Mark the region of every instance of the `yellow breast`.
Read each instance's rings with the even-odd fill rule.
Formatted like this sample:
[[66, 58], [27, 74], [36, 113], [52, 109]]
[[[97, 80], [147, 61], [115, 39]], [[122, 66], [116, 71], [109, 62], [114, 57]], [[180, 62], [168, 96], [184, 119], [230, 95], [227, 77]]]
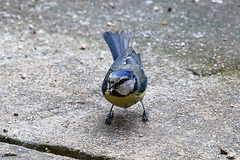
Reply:
[[131, 106], [141, 100], [144, 96], [146, 92], [146, 89], [143, 93], [139, 94], [138, 95], [137, 91], [128, 95], [128, 96], [121, 97], [113, 96], [108, 92], [105, 92], [105, 93], [104, 97], [111, 103], [114, 105], [124, 108], [127, 108]]

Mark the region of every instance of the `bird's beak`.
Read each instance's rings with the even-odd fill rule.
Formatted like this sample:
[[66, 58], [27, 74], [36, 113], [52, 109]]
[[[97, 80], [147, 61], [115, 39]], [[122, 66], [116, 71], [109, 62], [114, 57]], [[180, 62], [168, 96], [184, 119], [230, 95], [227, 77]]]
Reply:
[[114, 84], [110, 84], [112, 85], [109, 85], [109, 91], [111, 88], [111, 91], [114, 86]]
[[114, 84], [109, 84], [108, 92], [111, 94], [114, 89]]

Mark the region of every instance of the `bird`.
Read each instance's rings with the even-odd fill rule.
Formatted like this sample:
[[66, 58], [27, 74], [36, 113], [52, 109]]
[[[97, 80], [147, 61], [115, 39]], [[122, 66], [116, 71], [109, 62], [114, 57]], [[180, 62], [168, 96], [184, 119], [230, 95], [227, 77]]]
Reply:
[[126, 33], [126, 35], [124, 31], [118, 32], [114, 33], [110, 32], [103, 32], [103, 38], [109, 47], [114, 61], [107, 73], [103, 81], [101, 90], [106, 100], [108, 100], [112, 105], [105, 121], [105, 124], [110, 125], [112, 120], [114, 116], [113, 107], [116, 106], [123, 108], [128, 108], [133, 105], [140, 101], [142, 105], [143, 109], [143, 120], [144, 122], [148, 121], [148, 115], [142, 100], [146, 92], [147, 84], [147, 77], [144, 72], [142, 63], [141, 58], [141, 54], [136, 54], [135, 50], [130, 46], [133, 36], [133, 32]]

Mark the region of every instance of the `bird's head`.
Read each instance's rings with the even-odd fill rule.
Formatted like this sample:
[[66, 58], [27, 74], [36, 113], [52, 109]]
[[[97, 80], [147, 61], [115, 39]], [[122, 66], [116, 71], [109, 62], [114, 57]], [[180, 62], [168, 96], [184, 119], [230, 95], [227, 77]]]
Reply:
[[119, 69], [117, 70], [116, 70], [109, 75], [108, 82], [108, 86], [107, 88], [110, 94], [115, 95], [122, 96], [126, 96], [133, 92], [137, 89], [137, 78], [133, 71], [130, 69]]

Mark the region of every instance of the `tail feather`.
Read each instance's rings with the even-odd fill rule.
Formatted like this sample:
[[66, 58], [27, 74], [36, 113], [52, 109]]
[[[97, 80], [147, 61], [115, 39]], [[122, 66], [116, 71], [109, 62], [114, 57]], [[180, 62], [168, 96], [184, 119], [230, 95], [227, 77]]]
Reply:
[[124, 43], [126, 49], [127, 48], [128, 48], [131, 40], [132, 40], [133, 35], [131, 31], [130, 33], [124, 36], [125, 38], [125, 42], [124, 40], [125, 44]]
[[[125, 33], [123, 31], [119, 34], [118, 35], [120, 48], [120, 52], [123, 53], [127, 48], [126, 49], [124, 43], [126, 38], [125, 37]], [[118, 33], [118, 32], [117, 31], [117, 33]], [[127, 47], [128, 47], [128, 46], [127, 45]]]
[[109, 32], [105, 32], [103, 35], [104, 40], [105, 40], [109, 47], [113, 57], [113, 58], [115, 62], [115, 58], [116, 60], [118, 56], [117, 54], [117, 50], [113, 40]]
[[[119, 57], [124, 54], [126, 54], [125, 51], [127, 51], [127, 55], [126, 57], [122, 57], [126, 59], [123, 59], [117, 60], [113, 65], [120, 63], [134, 64], [138, 65], [143, 68], [142, 62], [141, 59], [141, 54], [136, 54], [135, 52], [129, 45], [132, 39], [133, 35], [131, 32], [127, 34], [124, 33], [124, 31], [114, 33], [110, 32], [105, 32], [103, 35], [104, 40], [105, 40], [109, 47], [111, 51], [114, 61]], [[130, 48], [132, 49], [129, 49]], [[128, 49], [130, 50], [127, 50]]]
[[129, 47], [130, 42], [132, 38], [132, 33], [126, 34], [125, 34], [123, 30], [121, 33], [116, 32], [116, 33], [109, 32], [105, 32], [103, 35], [104, 40], [105, 40], [109, 47], [111, 51], [113, 59], [114, 59], [114, 61], [120, 56], [122, 55], [120, 54], [123, 54], [125, 50]]

